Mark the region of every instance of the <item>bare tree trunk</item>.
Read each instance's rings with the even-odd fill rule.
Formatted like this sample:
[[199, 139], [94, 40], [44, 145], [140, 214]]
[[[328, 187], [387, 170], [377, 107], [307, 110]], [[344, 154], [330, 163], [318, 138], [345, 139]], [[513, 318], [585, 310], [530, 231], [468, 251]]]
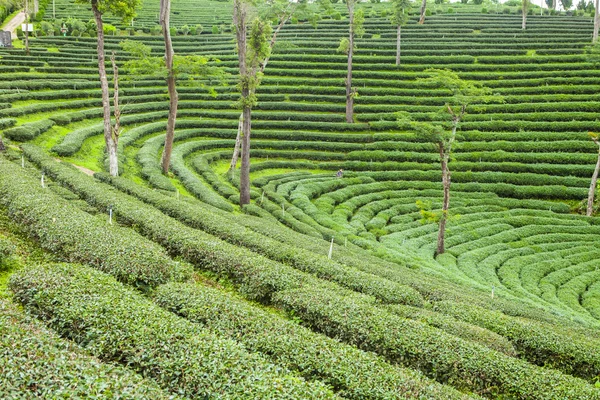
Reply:
[[442, 173], [443, 195], [442, 214], [439, 221], [439, 226], [436, 251], [435, 256], [445, 253], [445, 233], [448, 214], [450, 195], [450, 186], [451, 180], [448, 166], [449, 158], [449, 149], [445, 149], [441, 143], [440, 146], [440, 153]]
[[594, 22], [594, 26], [593, 37], [592, 42], [595, 43], [598, 41], [598, 37], [600, 25], [600, 9], [599, 11], [600, 2], [599, 0], [595, 0], [595, 9]]
[[553, 0], [552, 3], [552, 9], [556, 10], [557, 6], [557, 0]]
[[[240, 114], [237, 135], [231, 162], [229, 170], [234, 170], [236, 167], [240, 151], [241, 140], [242, 134], [244, 117], [243, 112]], [[273, 49], [277, 39], [278, 34], [289, 19], [293, 11], [293, 10], [287, 14], [282, 17], [278, 26], [275, 30], [272, 36], [270, 43], [270, 49]], [[260, 66], [260, 72], [263, 74], [268, 63], [270, 57], [267, 57]], [[297, 4], [298, 3], [290, 3], [290, 6]]]
[[451, 136], [450, 140], [445, 144], [442, 141], [439, 145], [440, 157], [442, 172], [443, 195], [442, 214], [439, 223], [439, 227], [436, 252], [435, 253], [436, 256], [445, 253], [445, 237], [446, 225], [448, 218], [448, 214], [450, 197], [451, 175], [448, 164], [449, 162], [452, 144], [456, 135], [459, 119], [455, 116], [455, 123], [453, 124]]
[[120, 123], [120, 119], [121, 113], [119, 103], [119, 76], [118, 67], [116, 61], [115, 53], [113, 50], [111, 57], [111, 62], [113, 69], [113, 111], [115, 119], [115, 123], [112, 129], [112, 139], [117, 147], [121, 129]]
[[161, 165], [163, 173], [168, 174], [173, 144], [177, 113], [178, 101], [178, 94], [176, 88], [175, 76], [173, 70], [173, 58], [174, 54], [170, 32], [170, 10], [171, 0], [161, 0], [160, 5], [160, 22], [162, 27], [165, 45], [165, 66], [168, 72], [167, 79], [169, 98], [170, 102], [165, 141], [164, 147], [161, 159]]
[[398, 66], [400, 65], [401, 49], [401, 26], [399, 25], [397, 26], [397, 30], [396, 57], [396, 65]]
[[111, 112], [110, 106], [108, 82], [105, 65], [104, 42], [104, 37], [102, 15], [98, 9], [98, 0], [92, 0], [91, 5], [97, 27], [97, 49], [98, 67], [101, 87], [104, 123], [104, 133], [105, 141], [109, 158], [109, 171], [112, 176], [118, 176], [118, 170], [117, 147], [112, 137]]
[[346, 123], [353, 123], [353, 108], [354, 92], [352, 88], [352, 68], [354, 44], [354, 3], [352, 0], [348, 0], [347, 3], [349, 14], [349, 35], [348, 58], [346, 85]]
[[243, 127], [243, 111], [241, 115], [240, 113], [238, 128], [234, 150], [229, 170], [235, 170], [239, 156], [241, 143], [241, 139]]
[[[588, 195], [587, 210], [586, 215], [591, 216], [593, 212], [593, 207], [594, 201], [597, 182], [598, 177], [600, 169], [600, 149], [599, 147], [598, 157], [596, 165], [592, 177]], [[600, 146], [600, 142], [599, 144], [598, 141], [595, 141], [596, 144]]]
[[29, 44], [29, 31], [28, 27], [29, 23], [29, 17], [28, 0], [25, 0], [25, 11], [26, 15], [25, 22], [26, 27], [25, 32], [26, 55], [29, 56], [30, 55]]
[[420, 24], [424, 24], [425, 20], [426, 8], [426, 1], [428, 0], [422, 0], [422, 3], [420, 11], [420, 18], [418, 23]]
[[242, 86], [241, 91], [243, 107], [242, 118], [242, 159], [240, 175], [240, 205], [250, 204], [250, 181], [249, 177], [250, 157], [251, 110], [251, 106], [247, 101], [250, 95], [250, 83], [248, 77], [248, 72], [246, 63], [247, 43], [247, 10], [245, 4], [240, 0], [234, 0], [234, 13], [233, 17], [236, 28], [236, 35], [238, 52], [240, 76], [242, 77]]
[[[245, 106], [243, 112], [242, 144], [240, 178], [240, 205], [250, 204], [250, 180], [249, 176], [250, 162], [250, 145], [251, 123], [251, 110], [249, 106]], [[245, 94], [248, 96], [249, 92]], [[244, 93], [242, 93], [243, 97]]]
[[522, 13], [522, 30], [526, 30], [527, 16], [529, 6], [528, 3], [529, 0], [523, 0]]

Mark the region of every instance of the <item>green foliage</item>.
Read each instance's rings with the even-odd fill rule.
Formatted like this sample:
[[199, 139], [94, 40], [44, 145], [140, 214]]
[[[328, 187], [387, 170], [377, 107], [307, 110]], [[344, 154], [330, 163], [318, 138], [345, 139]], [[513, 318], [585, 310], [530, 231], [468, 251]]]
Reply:
[[99, 269], [114, 274], [119, 280], [143, 288], [152, 287], [172, 279], [184, 279], [190, 276], [189, 266], [172, 261], [160, 247], [141, 237], [133, 231], [108, 224], [108, 217], [97, 218], [82, 211], [41, 186], [38, 178], [29, 177], [24, 170], [8, 161], [0, 161], [0, 166], [3, 175], [16, 177], [14, 179], [1, 181], [2, 204], [6, 206], [11, 217], [24, 223], [27, 231], [40, 242], [41, 246], [72, 262], [85, 262]]
[[249, 303], [216, 289], [190, 284], [169, 284], [159, 287], [154, 298], [159, 305], [217, 333], [241, 341], [248, 350], [260, 352], [278, 364], [291, 369], [296, 369], [308, 379], [317, 379], [337, 388], [338, 394], [349, 399], [371, 398], [375, 392], [380, 397], [400, 398], [414, 391], [418, 391], [422, 397], [443, 397], [451, 400], [464, 397], [450, 388], [435, 383], [409, 369], [392, 366], [379, 357], [315, 333], [308, 329], [274, 314], [257, 309]]
[[[173, 73], [176, 79], [180, 84], [191, 85], [196, 87], [207, 88], [212, 95], [217, 95], [213, 86], [206, 86], [207, 79], [213, 80], [217, 84], [222, 83], [227, 76], [223, 68], [218, 66], [220, 60], [198, 55], [186, 55], [184, 56], [176, 54], [173, 58]], [[162, 56], [152, 56], [152, 48], [140, 41], [126, 40], [119, 43], [120, 47], [134, 58], [127, 61], [124, 66], [125, 70], [129, 73], [129, 79], [138, 78], [147, 76], [165, 79], [169, 76], [165, 64], [165, 58]]]
[[101, 14], [110, 13], [119, 18], [126, 23], [130, 22], [136, 15], [136, 10], [141, 4], [141, 0], [76, 0], [75, 3], [84, 4], [96, 3], [97, 7]]
[[394, 26], [404, 26], [408, 22], [409, 18], [409, 12], [412, 6], [411, 0], [395, 0], [390, 3], [392, 11], [389, 18], [391, 22]]
[[47, 120], [42, 120], [25, 124], [8, 129], [4, 130], [4, 135], [8, 138], [17, 141], [26, 141], [31, 140], [43, 133], [47, 131], [55, 125], [54, 121], [49, 120], [45, 119]]
[[121, 363], [145, 376], [154, 380], [167, 390], [188, 397], [210, 397], [217, 393], [224, 398], [232, 399], [281, 398], [333, 398], [331, 391], [318, 381], [309, 383], [279, 367], [267, 362], [264, 358], [248, 352], [236, 341], [224, 339], [157, 306], [133, 290], [116, 281], [113, 277], [87, 267], [68, 265], [49, 265], [21, 270], [11, 277], [10, 286], [17, 300], [56, 331], [81, 345], [94, 356]]
[[506, 396], [537, 399], [566, 398], [577, 399], [587, 396], [594, 399], [597, 390], [584, 381], [559, 372], [538, 367], [481, 346], [466, 342], [444, 332], [421, 323], [396, 316], [373, 305], [359, 295], [349, 295], [306, 288], [279, 292], [275, 296], [275, 302], [302, 319], [304, 324], [329, 336], [340, 338], [367, 351], [373, 351], [384, 356], [392, 363], [402, 360], [402, 364], [419, 369], [442, 382], [451, 382], [456, 387], [481, 393], [493, 391], [495, 397]]
[[30, 396], [42, 398], [77, 397], [91, 397], [133, 399], [147, 398], [172, 399], [171, 395], [162, 391], [157, 384], [145, 379], [123, 367], [103, 363], [85, 353], [83, 349], [63, 339], [34, 319], [19, 311], [16, 306], [0, 298], [0, 351], [3, 374], [0, 375], [0, 397], [5, 398], [17, 398], [26, 393]]

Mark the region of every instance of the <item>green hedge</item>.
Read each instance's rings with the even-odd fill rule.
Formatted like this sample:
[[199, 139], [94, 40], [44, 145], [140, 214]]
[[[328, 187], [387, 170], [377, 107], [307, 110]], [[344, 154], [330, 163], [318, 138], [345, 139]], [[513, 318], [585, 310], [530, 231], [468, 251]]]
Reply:
[[464, 321], [485, 327], [503, 336], [511, 341], [522, 357], [533, 363], [558, 369], [569, 374], [593, 381], [600, 373], [600, 358], [597, 349], [600, 344], [600, 339], [578, 335], [576, 331], [566, 332], [552, 325], [520, 319], [511, 318], [499, 312], [480, 308], [474, 305], [468, 305], [446, 301], [435, 304], [434, 309]]
[[335, 338], [339, 338], [364, 350], [377, 352], [392, 362], [397, 362], [422, 371], [427, 375], [443, 383], [447, 382], [458, 388], [472, 390], [492, 398], [563, 399], [600, 399], [600, 390], [580, 379], [549, 369], [541, 368], [457, 338], [418, 322], [404, 319], [367, 304], [359, 297], [346, 296], [318, 289], [304, 288], [276, 293], [273, 297], [274, 302], [300, 318], [308, 326]]
[[105, 274], [87, 267], [70, 265], [49, 265], [20, 270], [11, 277], [10, 286], [16, 299], [29, 311], [45, 321], [60, 334], [82, 345], [90, 353], [106, 361], [118, 362], [156, 381], [167, 390], [188, 397], [244, 399], [269, 398], [289, 399], [312, 398], [333, 398], [331, 392], [320, 382], [307, 383], [284, 370], [247, 351], [236, 342], [222, 338], [198, 327], [162, 309], [132, 290]]
[[315, 333], [297, 324], [255, 307], [246, 302], [218, 290], [194, 284], [167, 284], [159, 287], [154, 296], [155, 301], [162, 306], [216, 332], [237, 339], [249, 350], [260, 352], [278, 364], [298, 371], [308, 379], [318, 379], [336, 388], [341, 397], [351, 399], [417, 398], [421, 399], [438, 398], [451, 399], [468, 397], [429, 380], [411, 370], [389, 365], [379, 357]]
[[299, 249], [292, 245], [268, 238], [243, 227], [236, 226], [234, 218], [216, 213], [208, 207], [184, 202], [173, 202], [171, 198], [154, 191], [144, 188], [125, 179], [111, 177], [106, 174], [99, 174], [100, 179], [109, 182], [121, 190], [138, 198], [152, 205], [168, 215], [179, 220], [192, 227], [203, 230], [222, 239], [234, 245], [242, 246], [259, 253], [273, 260], [290, 265], [298, 269], [315, 274], [321, 278], [334, 281], [340, 284], [361, 292], [370, 294], [386, 302], [410, 304], [420, 306], [424, 303], [418, 292], [406, 286], [398, 285], [362, 271], [328, 260], [325, 253], [318, 255], [306, 250]]
[[4, 131], [4, 135], [10, 139], [17, 141], [27, 141], [31, 140], [35, 138], [41, 134], [47, 131], [55, 125], [54, 121], [47, 119], [45, 120], [41, 120], [36, 122], [28, 123], [22, 125], [7, 129]]
[[135, 399], [173, 399], [174, 395], [163, 392], [155, 382], [143, 379], [132, 371], [110, 363], [103, 363], [85, 353], [80, 347], [60, 338], [37, 321], [20, 312], [16, 306], [5, 300], [0, 299], [0, 388], [0, 397], [5, 399], [28, 398], [74, 398]]
[[[48, 190], [41, 187], [39, 179], [35, 178], [13, 163], [0, 158], [0, 170], [2, 175], [12, 178], [0, 180], [1, 203], [6, 206], [10, 217], [21, 223], [26, 231], [40, 242], [41, 246], [69, 261], [87, 263], [101, 270], [111, 273], [121, 281], [143, 288], [160, 284], [173, 279], [178, 280], [186, 279], [191, 273], [189, 266], [171, 260], [161, 247], [147, 240], [131, 230], [114, 225], [108, 225], [108, 215], [98, 217], [90, 215]], [[74, 176], [81, 173], [64, 165]], [[108, 205], [103, 209], [108, 211]]]

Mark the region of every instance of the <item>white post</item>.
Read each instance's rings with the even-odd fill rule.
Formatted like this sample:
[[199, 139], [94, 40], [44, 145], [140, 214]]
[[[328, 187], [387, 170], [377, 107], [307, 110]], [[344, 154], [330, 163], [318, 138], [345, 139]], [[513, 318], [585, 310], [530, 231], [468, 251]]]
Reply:
[[334, 238], [332, 237], [329, 251], [328, 255], [328, 259], [331, 259], [332, 257], [333, 248]]
[[53, 0], [53, 19], [57, 19], [55, 17], [55, 0]]
[[492, 287], [491, 298], [494, 299], [494, 295], [495, 287], [493, 284]]
[[24, 161], [24, 155], [22, 155], [21, 160], [21, 164], [22, 168], [25, 168]]
[[112, 216], [113, 212], [112, 208], [113, 207], [109, 208], [109, 224], [113, 225], [112, 224]]
[[45, 188], [45, 184], [44, 180], [45, 176], [44, 173], [42, 173], [41, 178], [41, 184], [42, 188]]

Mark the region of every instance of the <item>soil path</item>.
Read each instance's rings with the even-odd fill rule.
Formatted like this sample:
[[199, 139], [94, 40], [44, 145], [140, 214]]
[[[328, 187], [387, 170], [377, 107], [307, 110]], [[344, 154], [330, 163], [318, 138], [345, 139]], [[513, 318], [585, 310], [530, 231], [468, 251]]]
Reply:
[[12, 41], [18, 39], [16, 32], [16, 29], [25, 21], [26, 15], [24, 11], [20, 11], [11, 21], [9, 21], [2, 30], [9, 31], [11, 32]]

